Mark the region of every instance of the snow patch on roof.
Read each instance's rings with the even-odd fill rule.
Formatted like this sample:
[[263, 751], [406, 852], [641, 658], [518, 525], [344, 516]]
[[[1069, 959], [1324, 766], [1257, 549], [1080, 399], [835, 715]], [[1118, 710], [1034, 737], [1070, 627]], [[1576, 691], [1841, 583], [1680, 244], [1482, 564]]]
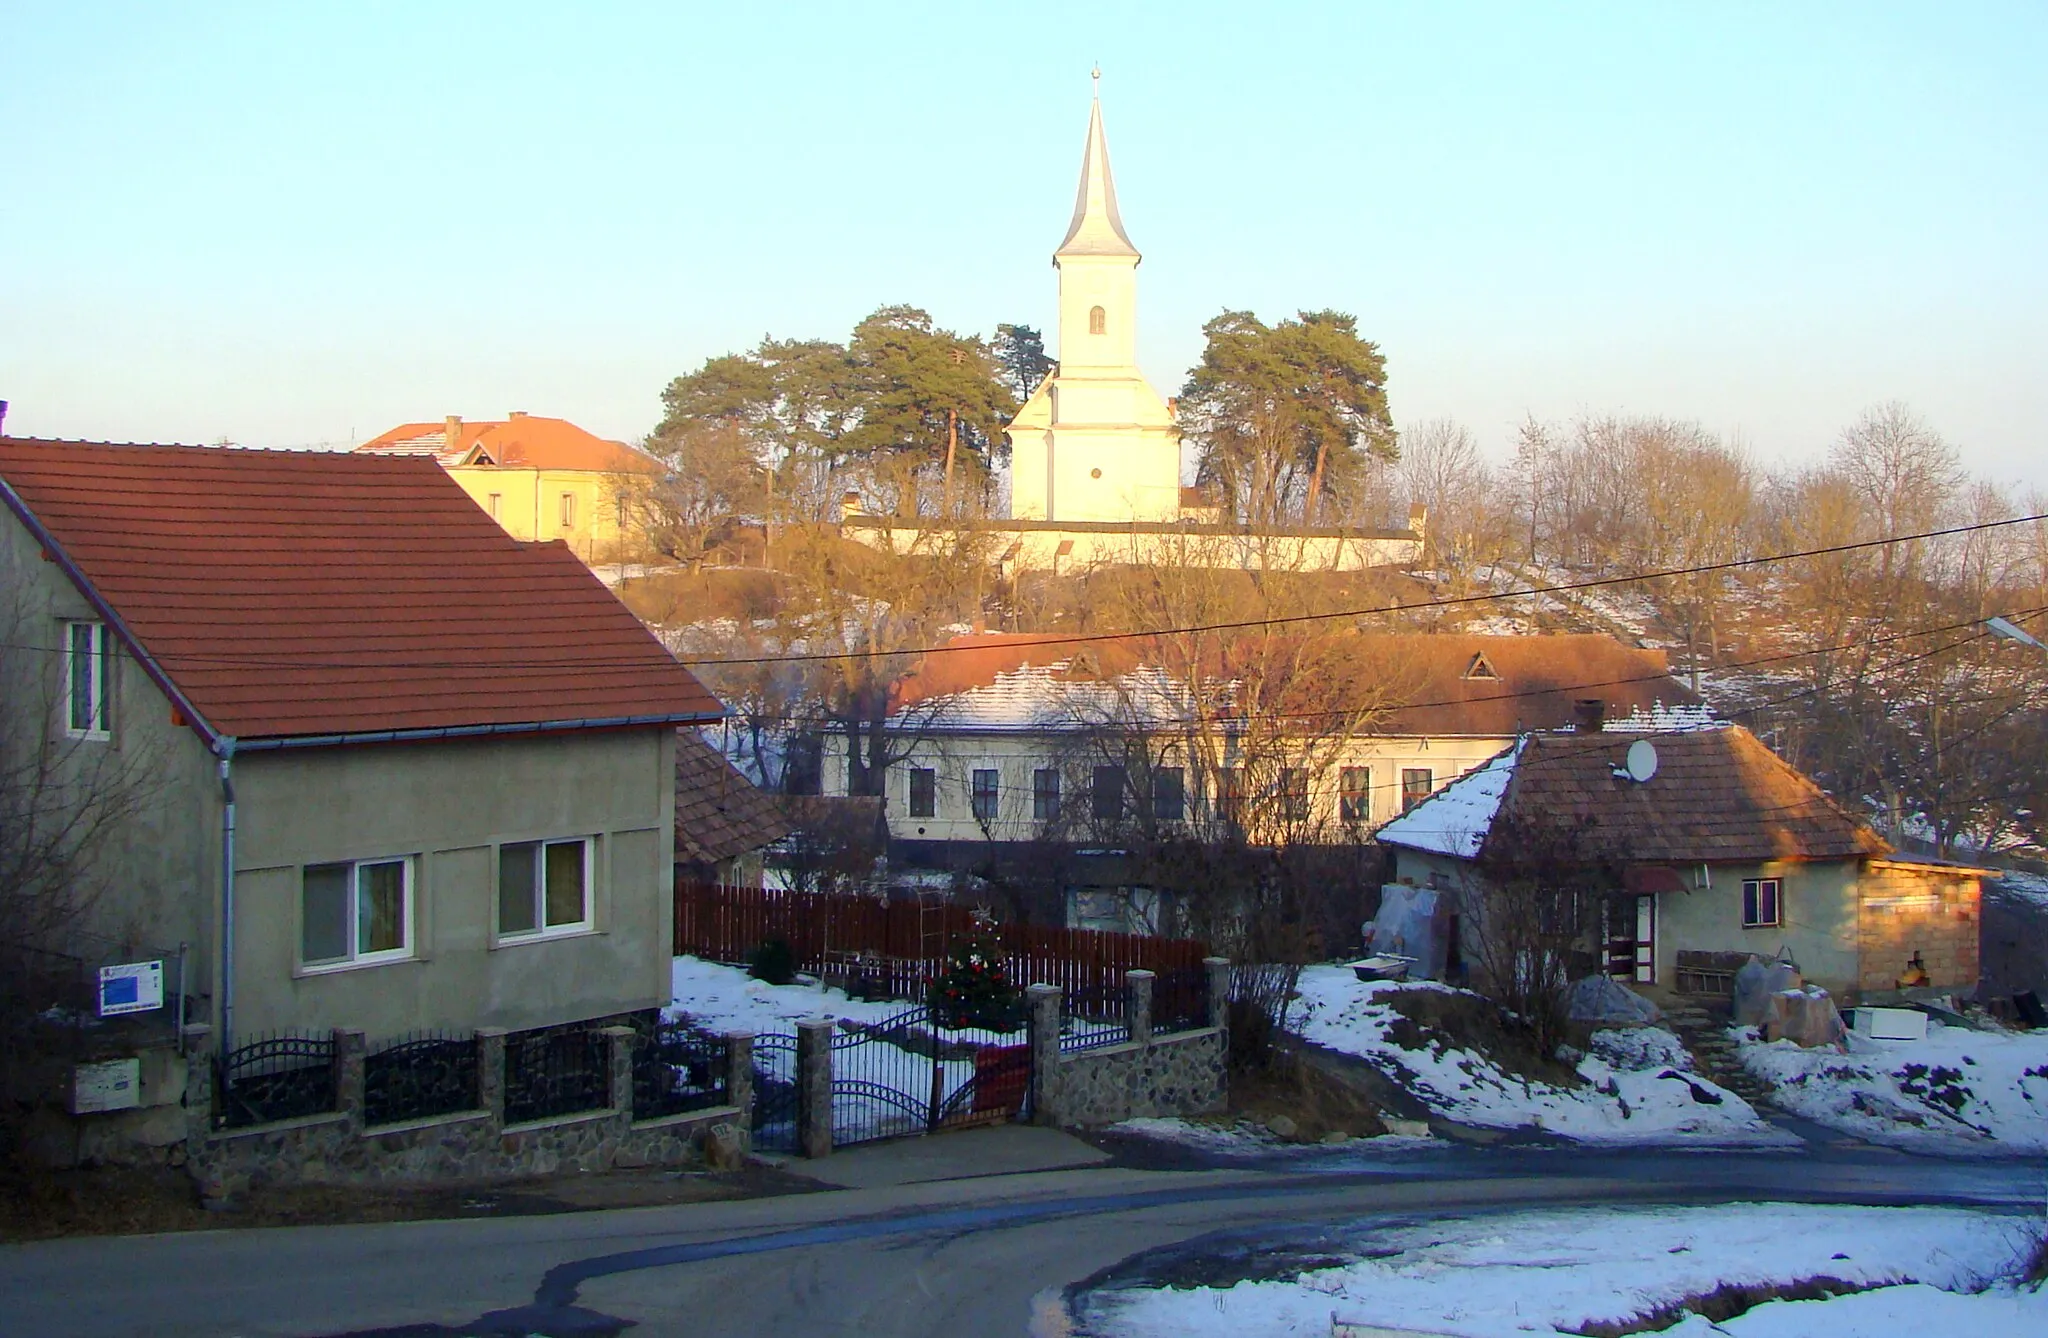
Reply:
[[1048, 666], [1027, 665], [1016, 670], [999, 672], [994, 683], [922, 702], [897, 712], [891, 719], [893, 725], [943, 730], [1019, 732], [1047, 729], [1081, 729], [1109, 725], [1156, 728], [1187, 725], [1199, 719], [1192, 694], [1159, 668], [1147, 666], [1105, 679], [1074, 676], [1084, 670], [1070, 658]]
[[1421, 802], [1413, 809], [1383, 826], [1376, 835], [1381, 842], [1467, 859], [1476, 858], [1498, 811], [1526, 744], [1526, 736], [1509, 749]]

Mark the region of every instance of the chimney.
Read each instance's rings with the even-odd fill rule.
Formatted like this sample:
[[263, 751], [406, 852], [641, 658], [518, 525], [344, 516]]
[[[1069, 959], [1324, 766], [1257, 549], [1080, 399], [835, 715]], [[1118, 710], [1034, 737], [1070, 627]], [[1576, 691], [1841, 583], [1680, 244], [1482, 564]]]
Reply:
[[527, 411], [510, 411], [508, 415], [509, 419], [516, 420], [523, 419], [528, 416]]
[[8, 401], [4, 400], [0, 400], [0, 435], [4, 435], [4, 422], [8, 406]]
[[1605, 704], [1603, 699], [1595, 698], [1587, 698], [1574, 701], [1574, 727], [1580, 732], [1598, 733], [1603, 729], [1605, 718]]
[[1408, 525], [1410, 532], [1419, 538], [1425, 536], [1427, 530], [1428, 506], [1422, 503], [1415, 503], [1410, 506]]
[[857, 513], [860, 502], [859, 492], [849, 490], [843, 494], [840, 503], [840, 518], [842, 522], [848, 515]]
[[447, 415], [444, 421], [444, 427], [446, 435], [446, 449], [451, 451], [457, 448], [459, 444], [462, 425], [462, 419], [455, 415]]

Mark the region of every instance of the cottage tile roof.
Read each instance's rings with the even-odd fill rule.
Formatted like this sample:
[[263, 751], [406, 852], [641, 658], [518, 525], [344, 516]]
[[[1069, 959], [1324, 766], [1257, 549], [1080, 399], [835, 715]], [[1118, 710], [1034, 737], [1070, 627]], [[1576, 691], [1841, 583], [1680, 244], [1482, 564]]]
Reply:
[[0, 471], [9, 506], [32, 517], [201, 717], [200, 728], [246, 740], [497, 726], [555, 726], [605, 719], [678, 723], [722, 716], [720, 705], [561, 543], [523, 544], [512, 539], [428, 458], [0, 439]]
[[[1508, 774], [1504, 790], [1500, 785], [1501, 760], [1455, 781], [1377, 833], [1383, 843], [1471, 858], [1504, 823], [1562, 828], [1589, 819], [1595, 841], [1605, 835], [1630, 862], [1683, 864], [1776, 859], [1833, 859], [1889, 855], [1892, 847], [1791, 765], [1775, 755], [1746, 729], [1730, 725], [1670, 734], [1623, 732], [1535, 734], [1521, 741], [1505, 763]], [[1658, 768], [1647, 782], [1632, 781], [1621, 769], [1630, 746], [1646, 739], [1657, 752]], [[1441, 817], [1462, 804], [1478, 819], [1478, 831], [1453, 832]], [[1468, 793], [1484, 788], [1500, 791], [1496, 803], [1467, 804]]]
[[761, 790], [735, 769], [721, 753], [693, 729], [677, 730], [675, 848], [678, 862], [714, 863], [765, 847], [789, 832], [793, 824], [778, 797]]
[[[1390, 735], [1506, 737], [1570, 725], [1581, 700], [1598, 700], [1607, 717], [1654, 719], [1699, 705], [1697, 696], [1672, 677], [1664, 651], [1631, 647], [1603, 634], [1492, 636], [1439, 633], [1380, 634], [1345, 632], [1318, 637], [1321, 665], [1298, 708], [1311, 716], [1378, 705], [1367, 732]], [[1022, 694], [1020, 671], [1033, 666], [1036, 679], [1071, 677], [1070, 666], [1085, 661], [1093, 677], [1105, 680], [1130, 674], [1159, 658], [1148, 639], [1067, 640], [1020, 634], [977, 634], [953, 638], [939, 653], [928, 654], [891, 687], [891, 711], [903, 712], [939, 697], [959, 698], [961, 706], [944, 711], [984, 727], [1002, 727], [1001, 710], [1013, 709], [1013, 730], [1047, 717], [1042, 682]], [[1219, 684], [1237, 675], [1232, 656], [1240, 650], [1255, 660], [1269, 645], [1260, 637], [1235, 647], [1225, 644], [1212, 671]]]
[[568, 421], [557, 418], [521, 414], [505, 420], [451, 420], [402, 424], [356, 447], [359, 453], [394, 455], [427, 455], [445, 466], [478, 463], [497, 466], [562, 470], [651, 472], [660, 467], [649, 455], [623, 443], [601, 438]]

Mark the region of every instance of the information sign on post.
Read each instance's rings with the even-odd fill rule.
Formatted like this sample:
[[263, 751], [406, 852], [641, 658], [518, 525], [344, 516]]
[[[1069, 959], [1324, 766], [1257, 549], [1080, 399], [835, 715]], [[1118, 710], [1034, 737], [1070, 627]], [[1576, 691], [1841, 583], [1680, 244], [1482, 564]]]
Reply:
[[163, 1006], [163, 959], [153, 961], [105, 966], [99, 968], [98, 1013], [103, 1017], [157, 1010]]

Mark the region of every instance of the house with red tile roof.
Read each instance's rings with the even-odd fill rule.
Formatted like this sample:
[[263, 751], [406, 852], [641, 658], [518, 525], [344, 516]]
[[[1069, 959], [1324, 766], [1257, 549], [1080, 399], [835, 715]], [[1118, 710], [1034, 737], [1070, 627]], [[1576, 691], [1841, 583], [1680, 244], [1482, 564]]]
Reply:
[[603, 439], [566, 420], [514, 411], [505, 420], [468, 420], [452, 415], [438, 422], [406, 422], [357, 446], [358, 453], [390, 457], [415, 456], [432, 459], [514, 539], [561, 542], [586, 563], [612, 562], [632, 555], [632, 520], [636, 499], [662, 472], [662, 465], [648, 454], [622, 442]]
[[1617, 730], [1532, 734], [1380, 829], [1376, 839], [1392, 852], [1392, 878], [1445, 893], [1462, 928], [1448, 933], [1447, 970], [1483, 961], [1488, 908], [1515, 850], [1536, 850], [1570, 865], [1586, 903], [1585, 965], [1631, 983], [1706, 994], [1726, 994], [1733, 972], [1752, 956], [1794, 960], [1806, 978], [1844, 1000], [1869, 999], [1912, 987], [1965, 992], [1977, 984], [1982, 869], [1901, 858], [1885, 840], [1744, 728], [1725, 725], [1663, 733]]
[[[1134, 822], [1147, 838], [1208, 838], [1227, 828], [1260, 845], [1360, 845], [1379, 826], [1500, 752], [1523, 730], [1565, 727], [1580, 719], [1634, 719], [1648, 726], [1704, 718], [1696, 696], [1672, 677], [1663, 651], [1631, 647], [1605, 635], [1503, 636], [1345, 632], [1207, 638], [1193, 664], [1184, 645], [1166, 637], [1075, 638], [983, 633], [957, 637], [921, 658], [891, 685], [884, 728], [894, 760], [883, 781], [890, 834], [898, 863], [960, 869], [1051, 844], [1102, 851], [1126, 846]], [[1120, 896], [1069, 895], [1070, 924], [1126, 931], [1156, 926], [1152, 912], [1132, 921]], [[845, 737], [825, 739], [824, 790], [850, 792]], [[1089, 866], [1112, 882], [1122, 877], [1112, 859]], [[1105, 920], [1076, 907], [1109, 905]]]
[[561, 543], [520, 543], [489, 519], [431, 456], [388, 453], [318, 454], [0, 438], [0, 589], [10, 593], [4, 738], [49, 751], [76, 775], [130, 776], [133, 810], [111, 814], [85, 925], [129, 942], [188, 943], [188, 1015], [230, 1038], [357, 1028], [374, 1041], [420, 1030], [528, 1029], [643, 1012], [668, 999], [676, 729], [720, 718], [723, 708]]

